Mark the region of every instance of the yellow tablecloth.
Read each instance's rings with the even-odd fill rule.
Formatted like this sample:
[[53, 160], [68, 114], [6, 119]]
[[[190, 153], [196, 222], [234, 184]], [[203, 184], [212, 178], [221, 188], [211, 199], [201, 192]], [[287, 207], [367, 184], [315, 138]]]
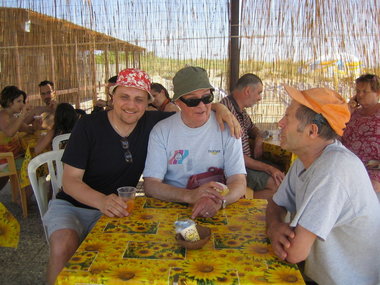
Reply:
[[294, 161], [296, 160], [297, 156], [293, 153], [288, 151], [281, 148], [279, 141], [271, 139], [263, 142], [263, 158], [272, 162], [280, 166], [284, 172], [287, 172]]
[[0, 247], [10, 247], [17, 248], [19, 241], [20, 231], [20, 227], [19, 223], [16, 219], [0, 201]]
[[132, 216], [124, 218], [110, 218], [103, 216], [84, 241], [58, 277], [56, 284], [60, 285], [75, 284], [228, 284], [305, 284], [297, 267], [277, 259], [265, 234], [265, 216], [266, 200], [241, 200], [220, 211], [214, 218], [197, 219], [197, 223], [212, 229], [212, 238], [201, 250], [186, 250], [178, 246], [175, 241], [174, 222], [179, 219], [189, 218], [192, 210], [185, 205], [160, 201], [156, 199], [142, 197], [136, 199], [136, 205]]
[[[23, 133], [21, 137], [21, 141], [22, 145], [25, 150], [25, 156], [20, 172], [20, 187], [23, 188], [30, 185], [30, 182], [28, 176], [27, 168], [30, 161], [35, 156], [34, 152], [34, 148], [36, 145], [41, 136], [46, 135], [46, 131], [40, 130], [41, 131], [37, 131], [33, 134], [27, 134]], [[47, 174], [48, 172], [47, 168], [46, 167], [42, 167], [37, 171], [39, 171], [38, 176], [42, 176]]]

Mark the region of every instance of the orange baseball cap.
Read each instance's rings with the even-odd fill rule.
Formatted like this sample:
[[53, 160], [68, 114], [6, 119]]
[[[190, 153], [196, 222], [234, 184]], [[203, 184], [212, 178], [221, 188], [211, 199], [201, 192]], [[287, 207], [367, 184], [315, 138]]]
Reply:
[[336, 92], [330, 89], [326, 88], [315, 88], [301, 91], [285, 84], [284, 87], [287, 92], [294, 100], [303, 105], [311, 109], [317, 113], [322, 115], [328, 122], [334, 131], [340, 136], [342, 136], [347, 123], [350, 118], [350, 112], [347, 104], [342, 96]]

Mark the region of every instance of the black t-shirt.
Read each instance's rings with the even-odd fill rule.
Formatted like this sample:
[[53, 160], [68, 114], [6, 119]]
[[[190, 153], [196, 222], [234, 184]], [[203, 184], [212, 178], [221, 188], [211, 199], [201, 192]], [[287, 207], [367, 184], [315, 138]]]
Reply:
[[[108, 112], [100, 112], [89, 115], [79, 120], [73, 130], [69, 141], [65, 149], [62, 159], [64, 163], [80, 169], [84, 169], [83, 182], [98, 191], [107, 195], [112, 193], [116, 193], [116, 188], [124, 186], [136, 186], [142, 173], [144, 168], [150, 131], [157, 122], [168, 117], [173, 114], [155, 111], [146, 111], [144, 115], [141, 117], [132, 133], [128, 136], [129, 148], [133, 158], [133, 163], [126, 163], [124, 156], [124, 150], [121, 144], [121, 136], [116, 133], [109, 121], [107, 115]], [[63, 191], [57, 193], [57, 198], [66, 200], [75, 206], [87, 208], [92, 208], [79, 202]]]

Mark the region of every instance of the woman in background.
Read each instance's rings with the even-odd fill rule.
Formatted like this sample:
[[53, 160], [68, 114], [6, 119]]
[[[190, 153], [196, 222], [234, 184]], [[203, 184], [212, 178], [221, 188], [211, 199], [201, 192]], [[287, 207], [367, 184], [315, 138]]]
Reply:
[[25, 151], [22, 146], [19, 136], [19, 132], [33, 133], [41, 126], [41, 122], [37, 122], [32, 125], [27, 125], [24, 121], [28, 118], [33, 117], [33, 111], [31, 111], [29, 106], [26, 102], [26, 93], [15, 86], [7, 86], [1, 91], [0, 104], [3, 109], [0, 110], [0, 152], [13, 152], [17, 169], [21, 168], [23, 157]]
[[153, 107], [160, 111], [169, 112], [177, 112], [180, 110], [178, 106], [170, 100], [169, 94], [166, 88], [162, 85], [158, 83], [152, 83], [151, 86], [151, 93], [154, 98], [154, 100], [152, 103]]
[[380, 78], [373, 74], [365, 74], [356, 79], [356, 95], [350, 100], [349, 105], [352, 112], [350, 121], [348, 122], [342, 138], [342, 143], [362, 160], [366, 167], [374, 189], [380, 200], [380, 105], [379, 101], [380, 93]]

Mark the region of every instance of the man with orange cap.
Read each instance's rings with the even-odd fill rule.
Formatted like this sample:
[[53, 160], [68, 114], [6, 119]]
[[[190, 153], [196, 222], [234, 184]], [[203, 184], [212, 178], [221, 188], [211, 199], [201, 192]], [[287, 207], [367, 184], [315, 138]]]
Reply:
[[[379, 284], [380, 247], [373, 237], [380, 237], [380, 205], [373, 190], [364, 166], [356, 156], [342, 145], [338, 139], [342, 134], [350, 115], [347, 105], [342, 97], [334, 91], [326, 88], [317, 88], [301, 91], [289, 86], [284, 87], [293, 100], [279, 123], [281, 130], [281, 147], [297, 154], [298, 158], [292, 166], [278, 190], [269, 201], [266, 215], [268, 235], [275, 253], [280, 258], [292, 263], [297, 263], [305, 260], [305, 275], [319, 284]], [[291, 214], [290, 224], [284, 221], [287, 211]]]

